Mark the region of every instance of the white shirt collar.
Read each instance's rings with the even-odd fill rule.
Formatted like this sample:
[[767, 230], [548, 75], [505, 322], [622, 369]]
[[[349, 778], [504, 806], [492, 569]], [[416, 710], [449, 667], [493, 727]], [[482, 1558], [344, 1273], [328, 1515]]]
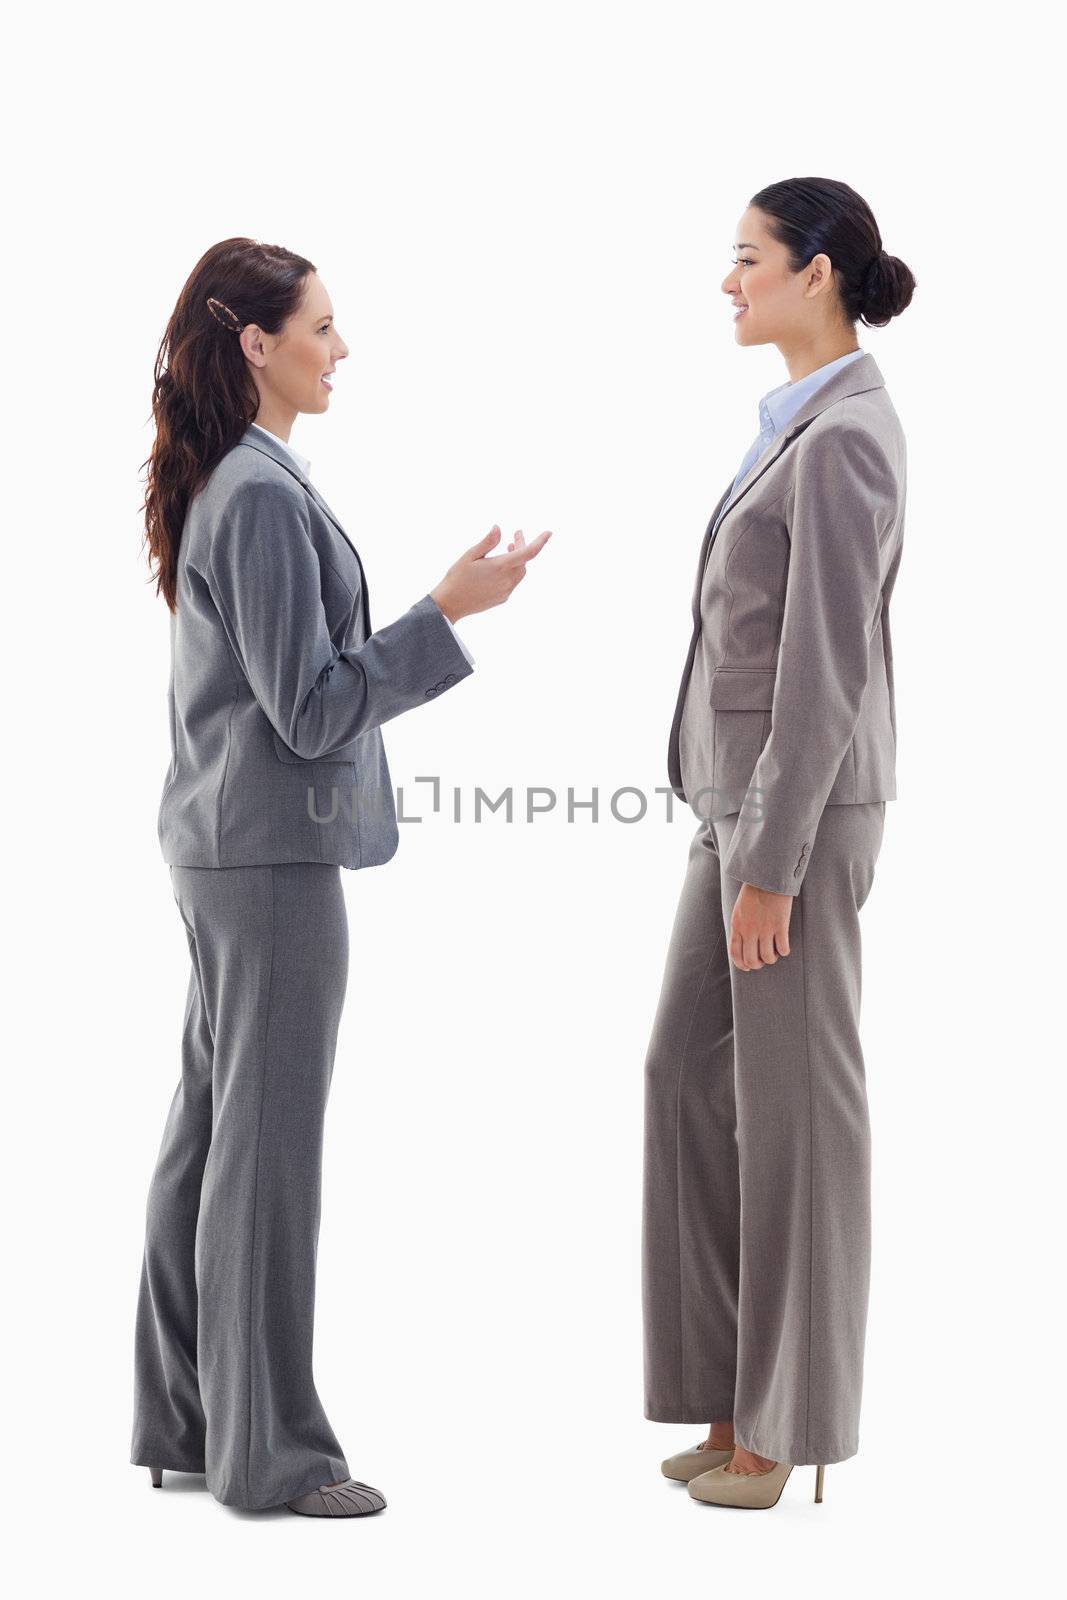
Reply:
[[251, 427], [266, 435], [280, 445], [293, 459], [306, 479], [310, 479], [310, 460], [295, 450], [292, 445], [258, 423], [252, 422]]

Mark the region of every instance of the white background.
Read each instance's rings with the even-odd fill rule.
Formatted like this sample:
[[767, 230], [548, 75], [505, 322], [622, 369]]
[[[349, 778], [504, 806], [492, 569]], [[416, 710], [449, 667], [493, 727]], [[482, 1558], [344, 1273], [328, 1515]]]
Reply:
[[[1037, 7], [1016, 4], [997, 28], [976, 8], [540, 4], [41, 6], [20, 16], [6, 83], [5, 520], [7, 1290], [6, 1505], [38, 1591], [100, 1579], [112, 1592], [513, 1596], [765, 1592], [841, 1596], [1031, 1578], [1062, 1494], [1054, 1311], [1060, 1152], [1060, 501], [1045, 488], [1062, 455], [1062, 193], [1048, 154], [1059, 90]], [[206, 247], [236, 233], [288, 245], [317, 263], [349, 346], [328, 415], [299, 418], [291, 439], [365, 556], [376, 626], [399, 615], [493, 524], [555, 535], [509, 604], [460, 624], [477, 668], [458, 688], [385, 730], [394, 780], [425, 813], [411, 780], [429, 772], [463, 791], [548, 784], [561, 794], [664, 785], [667, 735], [688, 639], [692, 572], [707, 518], [757, 429], [757, 398], [788, 375], [774, 347], [736, 348], [722, 283], [747, 197], [771, 180], [810, 173], [848, 180], [919, 281], [912, 308], [885, 330], [857, 330], [883, 372], [909, 441], [908, 536], [893, 607], [900, 745], [898, 788], [865, 917], [864, 1034], [874, 1135], [875, 1247], [860, 1454], [827, 1470], [825, 1504], [811, 1504], [814, 1468], [796, 1469], [771, 1517], [702, 1508], [659, 1476], [659, 1460], [701, 1434], [643, 1420], [639, 1272], [642, 1063], [694, 819], [657, 801], [643, 823], [427, 819], [407, 827], [387, 868], [344, 874], [353, 961], [327, 1123], [315, 1378], [354, 1475], [384, 1487], [389, 1511], [333, 1530], [287, 1513], [234, 1513], [176, 1474], [159, 1494], [128, 1461], [134, 1313], [147, 1186], [176, 1076], [189, 955], [154, 828], [167, 759], [167, 612], [148, 581], [139, 516], [155, 348], [182, 283]]]

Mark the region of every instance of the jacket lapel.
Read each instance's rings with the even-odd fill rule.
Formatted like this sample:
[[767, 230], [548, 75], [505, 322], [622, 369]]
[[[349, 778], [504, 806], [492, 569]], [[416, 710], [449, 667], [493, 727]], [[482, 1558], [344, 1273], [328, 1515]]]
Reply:
[[300, 472], [296, 464], [280, 443], [249, 428], [239, 442], [268, 456], [297, 479], [304, 490], [337, 530], [355, 556], [360, 570], [363, 614], [367, 638], [371, 631], [369, 605], [369, 594], [365, 570], [359, 553], [336, 516], [314, 486]]
[[740, 500], [779, 456], [793, 437], [827, 407], [846, 396], [863, 392], [884, 385], [884, 379], [871, 352], [864, 352], [858, 360], [850, 362], [819, 387], [796, 412], [785, 429], [756, 460], [738, 486], [726, 514], [730, 513]]
[[697, 569], [697, 577], [693, 595], [692, 606], [694, 624], [700, 626], [700, 601], [703, 577], [713, 529], [717, 518], [729, 492], [729, 485], [715, 508], [707, 525], [701, 546]]

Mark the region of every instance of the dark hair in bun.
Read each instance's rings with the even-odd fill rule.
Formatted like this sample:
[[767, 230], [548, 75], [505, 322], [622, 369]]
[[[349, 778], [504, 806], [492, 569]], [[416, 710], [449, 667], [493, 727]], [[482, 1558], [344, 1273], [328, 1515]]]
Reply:
[[788, 248], [790, 271], [801, 272], [816, 254], [824, 253], [830, 258], [844, 315], [851, 324], [859, 320], [870, 326], [883, 326], [909, 305], [917, 282], [905, 262], [883, 250], [878, 226], [867, 202], [847, 184], [836, 180], [807, 177], [784, 180], [767, 186], [749, 199], [749, 204], [767, 215], [770, 235]]

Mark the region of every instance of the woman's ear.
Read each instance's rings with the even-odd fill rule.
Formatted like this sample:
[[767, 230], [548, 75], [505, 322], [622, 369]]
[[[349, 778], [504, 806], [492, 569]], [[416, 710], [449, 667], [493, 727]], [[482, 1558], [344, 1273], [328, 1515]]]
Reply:
[[805, 297], [809, 298], [825, 291], [832, 280], [832, 262], [827, 254], [820, 252], [813, 257], [807, 268], [807, 283], [805, 287]]
[[263, 330], [256, 324], [250, 323], [245, 326], [240, 335], [240, 342], [244, 355], [255, 366], [262, 367], [266, 365], [267, 353], [265, 346]]

